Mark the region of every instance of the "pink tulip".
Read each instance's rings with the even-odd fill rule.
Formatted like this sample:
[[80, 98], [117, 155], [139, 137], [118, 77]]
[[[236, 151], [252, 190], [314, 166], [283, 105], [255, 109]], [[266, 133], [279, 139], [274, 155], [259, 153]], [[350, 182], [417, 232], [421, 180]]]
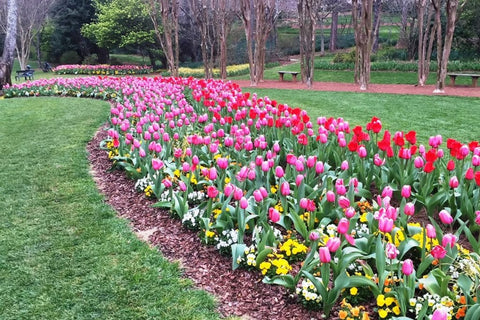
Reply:
[[304, 198], [302, 198], [301, 200], [300, 198], [299, 204], [300, 208], [304, 209], [305, 210], [307, 209], [308, 205], [308, 199]]
[[338, 203], [341, 208], [346, 209], [350, 206], [350, 200], [347, 198], [343, 196], [340, 196], [338, 200]]
[[378, 223], [379, 224], [378, 227], [381, 232], [388, 233], [392, 231], [393, 230], [394, 222], [393, 220], [385, 216], [381, 216]]
[[436, 237], [436, 231], [435, 227], [431, 224], [427, 224], [426, 229], [427, 237], [431, 239], [437, 238]]
[[399, 251], [393, 243], [388, 242], [386, 245], [386, 249], [385, 251], [387, 258], [391, 259], [395, 259], [399, 253]]
[[263, 200], [263, 196], [260, 190], [255, 190], [253, 193], [253, 194], [255, 201], [260, 202]]
[[374, 157], [374, 164], [377, 166], [382, 166], [385, 162], [385, 160], [381, 158], [378, 154], [375, 154]]
[[415, 207], [413, 203], [411, 202], [409, 202], [405, 204], [404, 209], [404, 213], [408, 216], [413, 216], [415, 212]]
[[401, 192], [401, 196], [405, 198], [409, 198], [411, 195], [411, 186], [409, 185], [404, 185], [402, 188]]
[[411, 275], [412, 274], [414, 270], [413, 261], [410, 259], [406, 259], [406, 260], [402, 262], [402, 273], [407, 276]]
[[187, 190], [187, 186], [186, 185], [183, 181], [179, 181], [179, 187], [182, 192], [186, 191]]
[[348, 232], [349, 226], [349, 220], [348, 220], [345, 218], [341, 218], [338, 223], [337, 230], [340, 234], [346, 234]]
[[327, 201], [333, 203], [335, 202], [336, 197], [334, 192], [332, 191], [327, 191], [326, 196]]
[[280, 191], [283, 196], [287, 196], [289, 195], [291, 191], [290, 190], [290, 184], [286, 181], [285, 181], [281, 184], [280, 189]]
[[222, 158], [222, 157], [217, 159], [217, 165], [218, 165], [220, 169], [224, 170], [228, 168], [229, 162], [228, 164], [228, 159], [226, 158]]
[[315, 167], [316, 173], [319, 174], [323, 173], [324, 171], [324, 166], [323, 162], [319, 161], [317, 161]]
[[331, 257], [329, 249], [326, 247], [320, 247], [319, 250], [319, 256], [320, 262], [324, 263], [328, 263], [331, 261]]
[[472, 165], [476, 167], [479, 166], [480, 166], [480, 156], [478, 155], [473, 155], [472, 158]]
[[263, 161], [261, 167], [262, 171], [265, 172], [266, 172], [270, 170], [269, 162], [267, 161]]
[[414, 165], [417, 169], [422, 168], [423, 168], [424, 164], [424, 161], [422, 157], [418, 156], [419, 157], [416, 157], [414, 161]]
[[444, 247], [440, 245], [436, 245], [431, 251], [432, 256], [436, 259], [443, 259], [446, 255], [447, 252], [446, 251]]
[[219, 193], [219, 191], [217, 190], [215, 186], [208, 186], [207, 189], [207, 196], [210, 198], [215, 198]]
[[334, 238], [329, 238], [329, 239], [326, 244], [330, 252], [336, 252], [339, 248], [341, 244], [341, 240], [337, 237], [332, 237]]
[[309, 156], [307, 159], [307, 167], [309, 168], [313, 168], [315, 166], [317, 159], [317, 157], [315, 156]]
[[304, 176], [300, 174], [296, 176], [296, 178], [295, 182], [297, 187], [300, 186], [300, 185], [302, 182], [304, 178]]
[[277, 153], [281, 150], [280, 146], [278, 142], [275, 142], [273, 146], [273, 150], [276, 154]]
[[446, 248], [448, 246], [450, 246], [452, 248], [454, 247], [457, 241], [457, 237], [454, 235], [450, 233], [443, 235], [442, 242], [442, 246]]
[[365, 158], [367, 155], [367, 151], [365, 147], [364, 146], [360, 146], [357, 152], [360, 158]]
[[448, 312], [444, 307], [440, 307], [434, 311], [432, 316], [431, 319], [432, 320], [447, 320], [448, 318]]
[[185, 172], [190, 172], [190, 170], [191, 168], [189, 163], [188, 162], [184, 162], [182, 165], [182, 171]]
[[313, 231], [309, 234], [309, 240], [312, 241], [317, 241], [319, 239], [320, 235], [317, 233], [319, 232]]
[[197, 165], [198, 165], [200, 161], [198, 157], [195, 155], [192, 157], [192, 164], [196, 166]]
[[453, 222], [453, 218], [449, 212], [445, 210], [441, 210], [439, 213], [440, 220], [445, 224], [451, 224]]
[[208, 170], [208, 174], [207, 175], [208, 179], [213, 180], [215, 180], [216, 179], [218, 175], [217, 176], [217, 171], [215, 167], [213, 167]]
[[389, 186], [387, 184], [386, 188], [385, 186], [382, 192], [382, 198], [383, 198], [387, 197], [392, 198], [393, 194], [393, 189]]
[[165, 188], [169, 188], [173, 185], [172, 184], [171, 180], [170, 180], [166, 178], [162, 180], [162, 182], [165, 187]]
[[459, 186], [459, 182], [457, 177], [456, 176], [452, 176], [449, 181], [449, 187], [453, 189], [458, 187]]
[[282, 167], [281, 166], [277, 166], [275, 169], [275, 173], [276, 177], [281, 178], [284, 176], [284, 171]]
[[273, 223], [277, 223], [280, 219], [280, 215], [279, 211], [274, 208], [270, 207], [269, 210], [269, 218]]
[[350, 219], [354, 216], [355, 216], [356, 212], [354, 208], [350, 206], [351, 207], [348, 207], [345, 211], [345, 216]]
[[480, 225], [480, 210], [478, 210], [475, 212], [476, 216], [475, 221], [477, 224], [478, 225]]
[[298, 172], [300, 172], [304, 171], [304, 166], [303, 162], [297, 159], [297, 161], [295, 163], [295, 167]]
[[234, 197], [235, 200], [238, 201], [243, 197], [243, 190], [239, 188], [235, 187], [235, 189], [233, 193]]
[[267, 198], [268, 197], [268, 193], [266, 189], [264, 187], [260, 187], [259, 190], [263, 198]]
[[224, 188], [224, 192], [225, 196], [229, 197], [233, 192], [235, 189], [235, 188], [231, 183], [227, 183], [229, 184], [226, 184]]
[[153, 169], [157, 171], [163, 167], [164, 165], [164, 164], [160, 159], [154, 158], [152, 160], [152, 165]]
[[242, 209], [246, 209], [248, 206], [248, 202], [246, 198], [245, 197], [241, 197], [240, 201], [239, 202], [240, 208]]
[[344, 171], [348, 170], [349, 166], [349, 164], [347, 160], [344, 160], [341, 164], [340, 168], [342, 168], [340, 169]]

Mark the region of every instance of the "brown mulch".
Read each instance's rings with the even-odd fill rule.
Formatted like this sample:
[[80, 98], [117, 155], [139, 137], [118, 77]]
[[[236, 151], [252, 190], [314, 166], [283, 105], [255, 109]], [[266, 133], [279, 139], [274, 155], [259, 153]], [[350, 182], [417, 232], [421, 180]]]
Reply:
[[232, 271], [232, 261], [230, 257], [221, 256], [214, 247], [202, 245], [200, 239], [196, 233], [183, 227], [179, 220], [170, 217], [168, 213], [163, 210], [150, 207], [154, 202], [146, 198], [140, 193], [134, 192], [134, 181], [127, 178], [124, 172], [116, 170], [110, 172], [111, 164], [105, 151], [100, 149], [100, 142], [107, 137], [106, 131], [102, 127], [87, 145], [91, 167], [91, 172], [100, 190], [104, 195], [106, 200], [117, 212], [119, 216], [129, 220], [131, 227], [139, 237], [159, 249], [164, 256], [171, 261], [179, 261], [185, 276], [191, 279], [197, 287], [205, 290], [215, 296], [218, 302], [218, 312], [223, 316], [239, 316], [245, 319], [321, 319], [321, 312], [308, 311], [292, 296], [283, 287], [264, 284], [259, 273], [240, 269]]

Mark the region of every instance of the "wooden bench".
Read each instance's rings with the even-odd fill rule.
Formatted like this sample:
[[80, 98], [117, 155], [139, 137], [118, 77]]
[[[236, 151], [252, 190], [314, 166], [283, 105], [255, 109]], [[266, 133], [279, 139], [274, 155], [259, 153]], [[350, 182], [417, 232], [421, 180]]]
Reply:
[[299, 73], [300, 72], [284, 71], [278, 71], [279, 77], [280, 77], [280, 81], [284, 81], [284, 76], [285, 74], [289, 74], [292, 75], [292, 81], [297, 81], [297, 76]]
[[477, 87], [478, 78], [480, 77], [480, 74], [461, 73], [447, 73], [447, 74], [450, 78], [450, 82], [451, 86], [455, 86], [455, 81], [457, 77], [471, 77], [472, 79], [472, 87]]
[[17, 70], [16, 73], [15, 80], [19, 80], [22, 76], [23, 78], [24, 76], [25, 80], [33, 80], [34, 78], [34, 70], [32, 69], [28, 69], [26, 70]]

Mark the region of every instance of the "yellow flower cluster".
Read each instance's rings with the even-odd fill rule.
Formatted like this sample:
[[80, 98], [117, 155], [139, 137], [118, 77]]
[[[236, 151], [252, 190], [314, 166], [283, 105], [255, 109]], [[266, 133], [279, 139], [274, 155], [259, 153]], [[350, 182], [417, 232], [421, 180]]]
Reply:
[[378, 312], [380, 318], [383, 319], [388, 318], [389, 314], [393, 314], [397, 316], [401, 313], [399, 305], [398, 300], [393, 297], [390, 296], [386, 297], [386, 296], [382, 294], [377, 296], [377, 300]]
[[294, 256], [300, 254], [306, 254], [308, 249], [304, 244], [300, 243], [295, 239], [290, 239], [287, 240], [287, 241], [280, 245], [279, 249], [282, 253], [283, 251], [287, 257], [294, 255]]
[[[192, 68], [183, 67], [179, 68], [179, 75], [183, 77], [193, 76], [194, 77], [201, 78], [205, 76], [204, 68]], [[249, 64], [240, 64], [242, 65], [237, 65], [227, 66], [227, 75], [230, 76], [241, 74], [248, 73], [249, 68]], [[213, 72], [213, 76], [215, 77], [219, 77], [220, 75], [220, 69], [214, 67]]]
[[[287, 260], [285, 260], [283, 254], [274, 253], [273, 254], [269, 254], [267, 260], [262, 262], [259, 267], [259, 268], [264, 276], [268, 273], [279, 275], [284, 275], [289, 273], [292, 269], [292, 268]], [[273, 270], [272, 266], [276, 268]]]

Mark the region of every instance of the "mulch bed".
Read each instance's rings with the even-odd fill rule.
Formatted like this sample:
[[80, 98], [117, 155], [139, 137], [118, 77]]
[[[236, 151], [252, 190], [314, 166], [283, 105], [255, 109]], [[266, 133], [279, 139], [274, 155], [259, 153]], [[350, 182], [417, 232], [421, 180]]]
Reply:
[[[240, 316], [246, 319], [321, 319], [323, 313], [306, 310], [284, 287], [264, 284], [260, 273], [239, 269], [233, 271], [231, 267], [231, 257], [221, 256], [214, 247], [202, 245], [200, 239], [196, 233], [183, 227], [180, 221], [171, 217], [165, 210], [150, 207], [155, 202], [134, 191], [134, 181], [127, 178], [123, 171], [109, 171], [112, 163], [108, 160], [106, 152], [99, 147], [101, 141], [107, 137], [107, 132], [102, 127], [87, 146], [92, 174], [100, 191], [105, 196], [106, 202], [116, 210], [119, 216], [129, 220], [132, 229], [138, 236], [157, 248], [169, 261], [179, 261], [185, 276], [193, 281], [197, 287], [207, 291], [215, 296], [218, 302], [218, 312], [223, 316]], [[338, 319], [336, 310], [328, 319]]]

